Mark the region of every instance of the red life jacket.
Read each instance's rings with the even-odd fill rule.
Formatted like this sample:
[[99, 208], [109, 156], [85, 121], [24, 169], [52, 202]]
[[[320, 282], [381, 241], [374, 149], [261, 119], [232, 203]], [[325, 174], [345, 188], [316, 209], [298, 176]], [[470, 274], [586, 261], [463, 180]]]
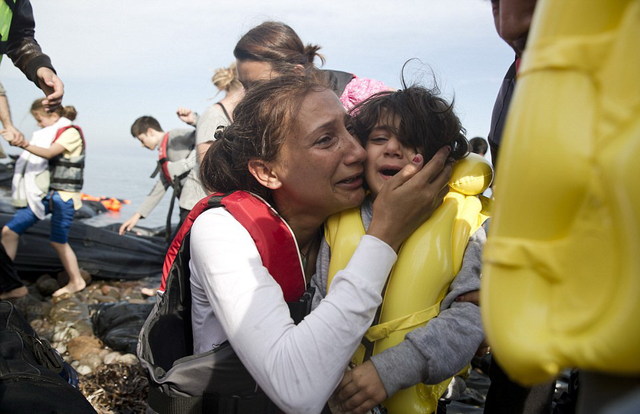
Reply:
[[167, 132], [164, 136], [160, 144], [159, 149], [158, 158], [158, 162], [164, 177], [171, 184], [173, 180], [169, 172], [167, 163], [168, 161], [167, 153], [167, 149], [169, 138], [169, 133]]
[[[207, 209], [223, 206], [247, 229], [255, 243], [265, 266], [282, 289], [293, 320], [297, 324], [310, 310], [312, 291], [305, 292], [305, 279], [295, 239], [289, 227], [279, 215], [263, 200], [247, 192], [238, 191], [227, 194], [217, 193], [204, 198], [197, 203], [186, 218], [172, 242], [165, 257], [161, 286], [159, 290], [162, 294], [140, 332], [137, 353], [142, 364], [149, 374], [150, 384], [148, 402], [151, 408], [163, 413], [212, 412], [241, 414], [248, 413], [254, 414], [274, 413], [277, 409], [255, 382], [235, 353], [228, 342], [204, 354], [193, 355], [193, 336], [191, 324], [191, 297], [189, 276], [190, 245], [189, 241], [191, 228], [195, 219]], [[244, 408], [240, 410], [229, 410], [238, 403]]]
[[87, 148], [86, 147], [86, 143], [82, 129], [79, 126], [75, 125], [70, 125], [59, 128], [56, 132], [56, 134], [52, 142], [52, 145], [67, 129], [72, 128], [76, 129], [79, 133], [83, 143], [83, 147]]
[[239, 223], [249, 232], [257, 247], [264, 265], [282, 288], [285, 301], [290, 302], [297, 300], [301, 297], [305, 289], [305, 280], [296, 242], [291, 230], [281, 217], [265, 202], [249, 193], [242, 191], [238, 191], [228, 194], [216, 193], [203, 199], [195, 205], [186, 218], [172, 242], [165, 257], [161, 285], [159, 291], [163, 293], [166, 289], [167, 280], [172, 272], [176, 270], [174, 266], [177, 257], [182, 247], [186, 235], [190, 233], [193, 222], [202, 213], [210, 208], [224, 206]]

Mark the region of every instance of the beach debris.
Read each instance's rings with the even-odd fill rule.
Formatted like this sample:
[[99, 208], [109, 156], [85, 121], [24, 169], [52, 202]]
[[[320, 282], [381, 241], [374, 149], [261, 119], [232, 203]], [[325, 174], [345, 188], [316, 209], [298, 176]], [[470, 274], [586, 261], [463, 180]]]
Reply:
[[115, 413], [144, 413], [147, 407], [146, 402], [149, 386], [146, 374], [140, 364], [128, 364], [118, 362], [101, 366], [93, 373], [82, 376], [80, 380], [80, 389], [91, 404], [100, 414]]

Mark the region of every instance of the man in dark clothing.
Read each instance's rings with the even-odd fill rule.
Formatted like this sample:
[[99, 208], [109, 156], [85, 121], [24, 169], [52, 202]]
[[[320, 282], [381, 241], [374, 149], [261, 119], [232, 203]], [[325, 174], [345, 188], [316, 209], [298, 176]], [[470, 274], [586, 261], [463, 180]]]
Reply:
[[[515, 60], [506, 73], [493, 108], [490, 131], [488, 137], [494, 169], [497, 170], [500, 145], [508, 110], [516, 83], [516, 76], [520, 58], [525, 47], [536, 0], [491, 0], [492, 8], [497, 32], [500, 36], [515, 51]], [[553, 394], [555, 387], [555, 381], [541, 384], [531, 387], [523, 387], [509, 379], [496, 360], [493, 358], [489, 374], [491, 382], [487, 395], [484, 412], [494, 414], [515, 414], [519, 413], [534, 414], [551, 413], [551, 406]]]

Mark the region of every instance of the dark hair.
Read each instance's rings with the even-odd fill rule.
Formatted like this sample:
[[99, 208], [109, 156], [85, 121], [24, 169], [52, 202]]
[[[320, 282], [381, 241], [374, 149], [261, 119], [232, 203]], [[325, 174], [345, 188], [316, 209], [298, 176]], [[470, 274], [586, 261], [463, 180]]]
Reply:
[[482, 155], [485, 155], [488, 149], [488, 144], [486, 140], [484, 138], [480, 137], [473, 137], [469, 142], [471, 148], [471, 152]]
[[239, 40], [234, 49], [233, 53], [236, 59], [271, 63], [273, 70], [283, 75], [293, 74], [294, 65], [301, 65], [308, 71], [315, 71], [314, 60], [317, 56], [324, 65], [324, 57], [318, 53], [320, 46], [309, 44], [305, 45], [295, 31], [289, 26], [281, 22], [267, 21], [250, 30]]
[[[64, 117], [72, 121], [74, 121], [77, 117], [77, 109], [73, 106], [70, 105], [66, 106], [59, 106], [51, 112], [58, 114], [60, 117]], [[46, 112], [43, 102], [45, 98], [39, 98], [34, 101], [31, 106], [30, 111], [32, 114], [36, 112]]]
[[404, 88], [397, 91], [384, 91], [375, 94], [359, 104], [351, 110], [354, 121], [354, 130], [361, 143], [365, 145], [371, 132], [378, 123], [382, 122], [391, 129], [404, 146], [413, 148], [424, 157], [426, 161], [430, 160], [441, 147], [448, 145], [452, 148], [450, 156], [455, 159], [463, 158], [468, 152], [468, 143], [464, 135], [465, 131], [453, 110], [453, 104], [449, 104], [446, 100], [439, 96], [440, 92], [436, 85], [431, 89], [415, 85], [407, 87], [402, 80]]
[[266, 82], [258, 82], [251, 88], [233, 112], [233, 123], [226, 127], [211, 146], [202, 160], [200, 172], [201, 181], [208, 191], [228, 192], [236, 190], [250, 191], [268, 200], [272, 202], [270, 190], [260, 184], [248, 170], [248, 162], [253, 159], [257, 159], [269, 162], [275, 160], [286, 137], [294, 132], [298, 112], [303, 100], [311, 91], [323, 91], [327, 87], [310, 77], [290, 75], [276, 78]]
[[131, 133], [134, 138], [141, 134], [146, 133], [149, 128], [151, 128], [162, 133], [163, 131], [159, 123], [154, 117], [148, 116], [141, 116], [135, 120], [131, 127]]

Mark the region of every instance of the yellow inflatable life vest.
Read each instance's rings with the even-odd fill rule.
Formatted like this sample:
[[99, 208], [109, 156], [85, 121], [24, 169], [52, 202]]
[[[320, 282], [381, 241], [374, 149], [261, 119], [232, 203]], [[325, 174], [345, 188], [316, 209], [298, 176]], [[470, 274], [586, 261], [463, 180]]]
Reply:
[[620, 375], [640, 374], [640, 201], [640, 2], [629, 0], [573, 0], [559, 1], [539, 0], [537, 5], [505, 131], [498, 170], [493, 219], [485, 249], [481, 295], [483, 320], [487, 336], [495, 355], [509, 376], [525, 385], [551, 380], [562, 368], [573, 367]]
[[[422, 224], [402, 245], [398, 254], [398, 259], [391, 272], [385, 291], [378, 324], [371, 327], [365, 335], [366, 340], [373, 344], [372, 354], [377, 354], [402, 342], [407, 333], [423, 325], [439, 314], [440, 303], [447, 293], [450, 283], [460, 269], [463, 257], [469, 238], [482, 224], [488, 216], [486, 204], [477, 196], [489, 186], [492, 176], [491, 166], [482, 156], [471, 154], [456, 164], [450, 184], [451, 190], [429, 220]], [[329, 270], [327, 291], [335, 273], [347, 265], [365, 231], [358, 207], [333, 216], [325, 224], [325, 237], [331, 248], [331, 259]], [[448, 386], [450, 378], [439, 384], [431, 385], [421, 384], [399, 391], [383, 403], [390, 414], [433, 413], [437, 407], [437, 402]], [[365, 346], [360, 346], [353, 359], [356, 364], [362, 363], [365, 356]]]

